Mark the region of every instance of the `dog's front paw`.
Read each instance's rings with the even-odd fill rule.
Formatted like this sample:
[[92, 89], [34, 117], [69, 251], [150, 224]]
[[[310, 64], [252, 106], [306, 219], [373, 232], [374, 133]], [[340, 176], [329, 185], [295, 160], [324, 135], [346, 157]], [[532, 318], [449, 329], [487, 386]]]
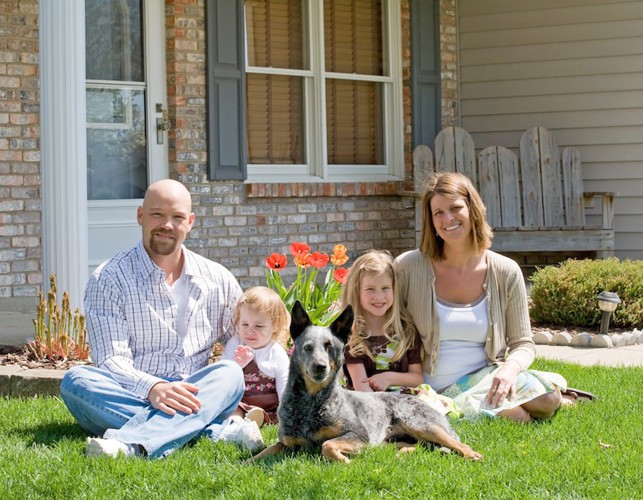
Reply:
[[269, 456], [272, 456], [281, 453], [285, 449], [285, 445], [278, 441], [278, 442], [264, 449], [257, 454], [252, 456], [243, 463], [249, 464], [254, 462], [257, 460], [261, 460]]
[[483, 455], [480, 453], [475, 451], [470, 447], [467, 445], [463, 445], [461, 452], [464, 457], [472, 460], [479, 461], [483, 460]]

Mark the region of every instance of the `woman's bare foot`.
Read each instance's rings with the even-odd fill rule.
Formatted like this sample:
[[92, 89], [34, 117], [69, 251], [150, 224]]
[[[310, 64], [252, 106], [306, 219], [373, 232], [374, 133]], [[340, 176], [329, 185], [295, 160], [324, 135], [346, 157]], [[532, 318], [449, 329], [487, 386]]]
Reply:
[[571, 394], [566, 394], [562, 395], [561, 402], [561, 407], [575, 407], [577, 404], [577, 398], [573, 393]]

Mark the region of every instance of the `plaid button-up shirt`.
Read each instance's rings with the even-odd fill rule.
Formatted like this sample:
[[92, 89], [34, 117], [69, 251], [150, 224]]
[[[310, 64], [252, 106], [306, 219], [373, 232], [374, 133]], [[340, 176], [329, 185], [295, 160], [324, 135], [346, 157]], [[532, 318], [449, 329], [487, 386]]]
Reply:
[[235, 278], [226, 268], [182, 247], [184, 262], [183, 277], [188, 295], [184, 328], [177, 328], [178, 307], [166, 282], [164, 271], [153, 263], [141, 243], [130, 250], [120, 253], [97, 268], [89, 280], [85, 292], [84, 304], [89, 343], [94, 364], [98, 367], [109, 371], [122, 386], [145, 399], [153, 385], [161, 381], [182, 379], [206, 365], [214, 342], [219, 341], [226, 342], [233, 334], [233, 311], [241, 289]]

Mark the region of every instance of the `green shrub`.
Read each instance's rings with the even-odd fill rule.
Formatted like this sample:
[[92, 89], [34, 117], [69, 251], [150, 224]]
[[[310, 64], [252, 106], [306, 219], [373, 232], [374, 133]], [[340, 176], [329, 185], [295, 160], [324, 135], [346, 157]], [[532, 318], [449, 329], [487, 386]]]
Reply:
[[568, 260], [557, 266], [550, 266], [538, 269], [532, 276], [530, 316], [533, 321], [538, 324], [569, 326], [596, 327], [600, 326], [601, 316], [596, 297], [603, 290], [617, 293], [622, 302], [611, 316], [610, 325], [622, 328], [643, 328], [643, 261], [624, 260], [620, 262], [616, 257], [602, 260]]

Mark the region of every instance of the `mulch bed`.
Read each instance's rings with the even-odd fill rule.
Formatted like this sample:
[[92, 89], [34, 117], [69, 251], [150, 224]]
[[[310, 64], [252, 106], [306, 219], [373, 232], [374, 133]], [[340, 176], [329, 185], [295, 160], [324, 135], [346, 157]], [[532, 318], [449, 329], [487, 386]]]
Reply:
[[[66, 370], [77, 365], [92, 365], [91, 361], [86, 361], [66, 359], [57, 360], [41, 359], [37, 359], [32, 353], [27, 350], [26, 346], [0, 346], [0, 366], [4, 366], [8, 365], [19, 366], [28, 369], [42, 368], [43, 369]], [[220, 344], [215, 344], [210, 361], [213, 362], [219, 359], [224, 347]]]
[[28, 369], [40, 368], [45, 369], [66, 370], [76, 365], [91, 364], [90, 362], [76, 360], [64, 359], [60, 360], [38, 359], [23, 346], [0, 346], [0, 366], [10, 365], [19, 366]]

